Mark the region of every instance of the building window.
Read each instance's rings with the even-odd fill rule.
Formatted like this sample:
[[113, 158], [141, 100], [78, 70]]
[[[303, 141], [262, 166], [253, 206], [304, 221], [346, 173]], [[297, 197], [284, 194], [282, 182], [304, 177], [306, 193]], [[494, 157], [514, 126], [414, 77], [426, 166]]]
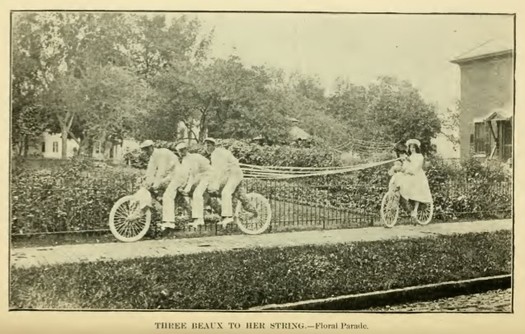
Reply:
[[52, 149], [53, 153], [57, 153], [59, 152], [58, 147], [58, 142], [55, 141], [54, 143], [53, 141], [53, 145]]
[[488, 130], [486, 124], [483, 122], [477, 122], [479, 123], [475, 123], [474, 136], [474, 151], [476, 154], [487, 153], [486, 150]]
[[46, 147], [45, 142], [42, 142], [42, 149], [41, 147], [42, 153], [45, 153]]
[[95, 154], [99, 154], [101, 151], [101, 144], [100, 142], [96, 142], [95, 145]]
[[511, 159], [512, 157], [512, 124], [510, 121], [509, 121], [502, 122], [502, 159], [504, 160]]

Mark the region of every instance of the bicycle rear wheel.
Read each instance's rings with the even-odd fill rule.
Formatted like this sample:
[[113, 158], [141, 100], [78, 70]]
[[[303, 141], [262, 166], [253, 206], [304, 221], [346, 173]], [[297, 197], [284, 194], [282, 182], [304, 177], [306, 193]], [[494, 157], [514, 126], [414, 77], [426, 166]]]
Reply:
[[257, 213], [257, 217], [251, 218], [250, 213], [243, 209], [241, 201], [237, 201], [235, 212], [236, 223], [241, 231], [247, 234], [255, 235], [264, 233], [270, 226], [272, 215], [270, 203], [263, 195], [256, 193], [248, 193], [246, 196], [250, 203], [255, 209]]
[[389, 228], [393, 227], [396, 223], [398, 219], [399, 215], [399, 202], [400, 196], [399, 192], [395, 191], [388, 191], [383, 197], [381, 205], [380, 216], [381, 214], [381, 219], [384, 225]]
[[420, 202], [418, 209], [416, 221], [421, 225], [427, 225], [432, 219], [434, 206], [433, 208], [433, 202], [427, 203], [422, 203]]

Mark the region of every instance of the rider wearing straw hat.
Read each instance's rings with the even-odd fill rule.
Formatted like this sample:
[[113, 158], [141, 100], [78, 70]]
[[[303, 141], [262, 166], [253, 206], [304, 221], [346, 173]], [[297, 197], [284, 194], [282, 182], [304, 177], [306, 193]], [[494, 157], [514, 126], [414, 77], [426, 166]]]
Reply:
[[211, 166], [210, 181], [208, 188], [209, 192], [221, 191], [221, 214], [223, 218], [220, 224], [224, 227], [233, 221], [232, 195], [240, 185], [239, 197], [246, 211], [250, 212], [256, 216], [256, 210], [250, 204], [245, 195], [245, 191], [244, 187], [240, 186], [244, 176], [238, 161], [230, 151], [222, 147], [216, 147], [217, 143], [215, 139], [208, 137], [205, 141], [207, 151], [210, 155]]
[[182, 193], [189, 194], [193, 188], [192, 201], [192, 211], [191, 215], [194, 221], [188, 225], [195, 227], [202, 225], [204, 225], [204, 204], [203, 195], [208, 185], [208, 178], [211, 167], [208, 159], [201, 155], [196, 153], [188, 153], [188, 145], [185, 143], [179, 143], [176, 148], [182, 160], [181, 165], [181, 169], [185, 174], [186, 181]]
[[[143, 154], [149, 159], [145, 175], [145, 179], [143, 185], [145, 189], [153, 189], [158, 190], [165, 187], [170, 183], [172, 174], [180, 165], [178, 158], [173, 152], [165, 148], [155, 148], [153, 140], [146, 140], [140, 144], [140, 148]], [[130, 216], [130, 220], [141, 216], [142, 212], [150, 203], [148, 191], [145, 195], [141, 190], [136, 194], [136, 198], [139, 204], [139, 210], [138, 210]]]
[[171, 172], [180, 164], [176, 155], [168, 149], [164, 148], [155, 148], [152, 140], [147, 140], [141, 143], [140, 147], [142, 151], [149, 159], [146, 172], [145, 181], [145, 186], [157, 189], [168, 183]]

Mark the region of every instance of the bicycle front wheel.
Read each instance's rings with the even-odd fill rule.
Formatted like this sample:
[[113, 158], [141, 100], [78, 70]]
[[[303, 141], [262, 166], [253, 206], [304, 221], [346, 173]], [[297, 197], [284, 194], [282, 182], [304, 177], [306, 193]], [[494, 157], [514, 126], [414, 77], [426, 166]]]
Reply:
[[265, 233], [270, 226], [272, 215], [270, 203], [263, 195], [256, 193], [250, 193], [246, 195], [249, 202], [255, 209], [257, 213], [257, 217], [250, 217], [251, 214], [242, 207], [241, 201], [237, 201], [235, 212], [236, 221], [239, 228], [244, 233], [253, 235]]
[[399, 200], [400, 196], [398, 192], [389, 191], [384, 195], [382, 200], [380, 213], [382, 222], [385, 226], [389, 228], [393, 227], [396, 223], [398, 219], [399, 215]]
[[[110, 212], [109, 225], [111, 232], [119, 241], [126, 242], [134, 242], [139, 240], [144, 237], [150, 227], [151, 219], [151, 212], [149, 208], [144, 212], [140, 212], [140, 215], [136, 213], [139, 209], [137, 208], [138, 204], [133, 200], [133, 196], [129, 195], [121, 198], [115, 203]], [[136, 214], [136, 218], [132, 216]]]

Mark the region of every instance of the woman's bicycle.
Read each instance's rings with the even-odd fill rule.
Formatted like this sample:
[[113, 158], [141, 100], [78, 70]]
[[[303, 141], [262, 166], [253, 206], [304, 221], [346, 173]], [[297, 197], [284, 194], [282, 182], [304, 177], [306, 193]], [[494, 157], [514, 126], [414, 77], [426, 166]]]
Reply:
[[[152, 211], [156, 211], [160, 213], [162, 210], [162, 198], [157, 193], [150, 191], [152, 199], [152, 204], [145, 209], [140, 211], [140, 216], [136, 214], [139, 204], [135, 199], [135, 195], [128, 195], [121, 198], [114, 204], [110, 212], [109, 221], [109, 226], [112, 233], [119, 241], [128, 242], [134, 242], [143, 238], [151, 228], [152, 224]], [[243, 207], [239, 191], [235, 191], [232, 197], [234, 212], [234, 222], [243, 233], [252, 235], [261, 234], [267, 231], [270, 226], [272, 215], [270, 203], [263, 195], [253, 192], [246, 194], [246, 199], [256, 211], [256, 215], [247, 211]], [[220, 215], [219, 195], [216, 193], [205, 193], [205, 201], [210, 207], [212, 212], [215, 216]], [[187, 212], [177, 216], [178, 221], [189, 221], [189, 211], [187, 205], [181, 210]], [[208, 216], [204, 219], [210, 221]], [[179, 209], [182, 205], [178, 205]]]
[[[401, 205], [408, 213], [413, 209], [410, 200], [404, 198], [401, 194], [398, 186], [394, 187], [388, 187], [390, 188], [385, 194], [382, 199], [380, 212], [381, 220], [386, 227], [391, 228], [396, 224], [399, 217], [400, 207]], [[433, 202], [425, 203], [420, 202], [415, 219], [419, 225], [427, 225], [432, 219], [434, 207]]]

